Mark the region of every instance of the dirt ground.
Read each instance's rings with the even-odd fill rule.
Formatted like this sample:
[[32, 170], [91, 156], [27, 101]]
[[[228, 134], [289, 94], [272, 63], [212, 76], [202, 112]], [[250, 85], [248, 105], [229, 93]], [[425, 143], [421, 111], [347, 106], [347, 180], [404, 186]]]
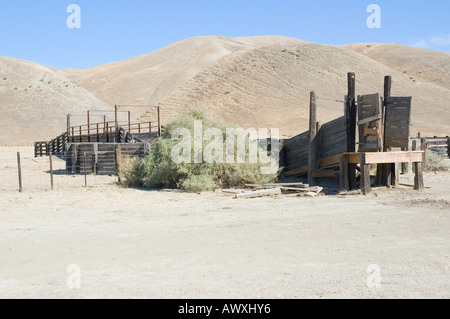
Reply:
[[[26, 184], [22, 194], [10, 185], [16, 171], [12, 164], [16, 149], [0, 149], [0, 177], [7, 181], [0, 192], [0, 298], [450, 298], [450, 173], [425, 173], [426, 190], [417, 192], [406, 186], [396, 189], [376, 189], [372, 196], [350, 195], [331, 195], [314, 198], [272, 198], [237, 200], [223, 193], [193, 194], [125, 189], [116, 186], [114, 177], [102, 177], [89, 187], [82, 189], [82, 178], [57, 174], [56, 190], [50, 191], [47, 185], [47, 159], [32, 159], [32, 149], [23, 149], [25, 172], [34, 176], [44, 176], [44, 180], [34, 179]], [[70, 289], [66, 282], [74, 276], [70, 264], [79, 267], [80, 288]], [[401, 177], [402, 183], [412, 184], [413, 175]], [[56, 160], [55, 168], [63, 168], [63, 161]], [[373, 274], [367, 269], [380, 269]]]

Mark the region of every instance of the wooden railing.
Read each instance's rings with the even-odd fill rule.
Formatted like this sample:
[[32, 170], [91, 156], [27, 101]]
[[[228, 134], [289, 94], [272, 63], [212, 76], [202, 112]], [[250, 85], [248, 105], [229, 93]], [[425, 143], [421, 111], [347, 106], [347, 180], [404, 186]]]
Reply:
[[160, 137], [161, 130], [157, 122], [137, 122], [133, 123], [129, 122], [122, 122], [116, 123], [114, 120], [109, 122], [94, 123], [86, 125], [76, 126], [70, 127], [67, 134], [69, 141], [73, 143], [75, 142], [79, 143], [88, 142], [118, 142], [119, 136], [118, 132], [116, 132], [116, 125], [118, 124], [119, 129], [124, 128], [127, 132], [138, 136], [142, 134], [154, 134]]

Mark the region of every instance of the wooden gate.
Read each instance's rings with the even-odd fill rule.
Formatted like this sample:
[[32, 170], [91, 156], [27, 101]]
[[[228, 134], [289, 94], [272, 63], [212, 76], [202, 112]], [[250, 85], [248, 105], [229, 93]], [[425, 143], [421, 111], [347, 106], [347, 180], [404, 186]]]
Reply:
[[358, 112], [359, 148], [359, 152], [377, 152], [383, 150], [382, 126], [382, 122], [381, 101], [380, 94], [375, 94], [358, 96]]
[[385, 113], [385, 148], [401, 148], [408, 149], [410, 134], [411, 115], [412, 97], [388, 97]]

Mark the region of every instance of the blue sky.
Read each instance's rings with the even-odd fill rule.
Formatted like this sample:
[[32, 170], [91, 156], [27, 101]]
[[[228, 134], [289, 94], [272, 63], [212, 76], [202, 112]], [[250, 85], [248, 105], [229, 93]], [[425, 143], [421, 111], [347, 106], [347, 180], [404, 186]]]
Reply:
[[[415, 1], [411, 0], [341, 0], [318, 0], [314, 1], [290, 0], [183, 0], [150, 1], [130, 0], [7, 0], [0, 0], [0, 56], [10, 56], [60, 68], [86, 68], [131, 58], [135, 56], [148, 53], [180, 40], [194, 36], [217, 35], [233, 37], [263, 35], [283, 35], [325, 44], [345, 44], [361, 42], [401, 43], [450, 52], [450, 0]], [[78, 4], [81, 9], [81, 29], [68, 29], [66, 22], [70, 14], [65, 11], [70, 4]], [[372, 3], [381, 7], [381, 29], [368, 29], [366, 22], [368, 17], [367, 8]]]

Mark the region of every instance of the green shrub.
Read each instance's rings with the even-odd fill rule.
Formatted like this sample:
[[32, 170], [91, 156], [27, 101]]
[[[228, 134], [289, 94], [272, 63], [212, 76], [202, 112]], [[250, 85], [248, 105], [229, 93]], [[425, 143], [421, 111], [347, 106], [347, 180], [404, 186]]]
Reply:
[[426, 152], [426, 163], [427, 171], [431, 171], [435, 172], [440, 171], [445, 171], [449, 168], [445, 165], [443, 157], [438, 154], [438, 153], [428, 150]]
[[[142, 185], [148, 188], [178, 188], [193, 192], [208, 191], [220, 188], [227, 188], [242, 187], [247, 183], [261, 184], [274, 182], [277, 178], [278, 171], [272, 174], [263, 174], [261, 168], [268, 165], [259, 163], [249, 164], [249, 149], [253, 142], [246, 138], [246, 154], [245, 163], [240, 164], [214, 163], [185, 163], [177, 164], [172, 159], [172, 149], [179, 142], [172, 139], [172, 133], [179, 128], [187, 129], [193, 137], [195, 120], [202, 121], [203, 131], [212, 128], [218, 128], [222, 134], [224, 154], [213, 154], [226, 156], [226, 129], [235, 127], [214, 120], [207, 115], [203, 111], [193, 110], [167, 124], [161, 138], [157, 139], [149, 155], [142, 160], [140, 164], [134, 163], [127, 172], [136, 172], [137, 176], [124, 176], [124, 180], [137, 181], [142, 180]], [[208, 145], [212, 141], [203, 141], [203, 150]], [[191, 156], [195, 151], [191, 146]]]
[[142, 161], [137, 157], [122, 156], [120, 160], [119, 165], [119, 179], [122, 185], [126, 187], [138, 187], [142, 186], [143, 174], [142, 165]]

